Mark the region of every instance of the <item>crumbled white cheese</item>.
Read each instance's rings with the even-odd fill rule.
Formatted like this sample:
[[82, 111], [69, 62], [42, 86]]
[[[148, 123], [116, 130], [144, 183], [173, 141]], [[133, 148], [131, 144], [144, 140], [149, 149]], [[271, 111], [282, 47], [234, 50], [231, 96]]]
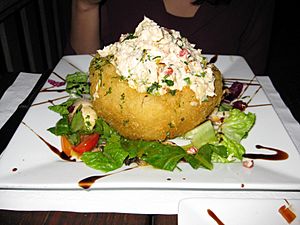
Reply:
[[91, 102], [88, 100], [83, 99], [79, 99], [73, 104], [74, 108], [72, 113], [68, 116], [72, 117], [79, 107], [81, 107], [81, 111], [82, 115], [85, 125], [88, 130], [92, 130], [96, 123], [97, 118], [98, 118], [96, 113]]
[[189, 86], [191, 90], [195, 92], [195, 96], [200, 102], [206, 100], [208, 96], [214, 96], [214, 78], [212, 68], [207, 63], [206, 59], [201, 53], [201, 49], [195, 49], [193, 44], [189, 43], [187, 39], [181, 36], [179, 32], [174, 30], [170, 30], [159, 26], [153, 21], [146, 17], [138, 26], [133, 34], [126, 34], [121, 36], [120, 41], [105, 47], [101, 50], [98, 50], [99, 55], [102, 57], [113, 55], [111, 62], [116, 68], [117, 73], [121, 75], [123, 79], [127, 80], [130, 87], [135, 89], [139, 92], [147, 92], [156, 95], [161, 95], [178, 90], [182, 90], [184, 86]]

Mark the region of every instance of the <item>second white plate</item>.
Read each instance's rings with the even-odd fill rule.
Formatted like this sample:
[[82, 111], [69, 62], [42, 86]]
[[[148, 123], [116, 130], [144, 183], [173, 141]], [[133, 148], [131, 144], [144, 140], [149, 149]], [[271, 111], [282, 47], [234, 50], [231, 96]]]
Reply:
[[[295, 219], [290, 224], [295, 225], [300, 223], [300, 200], [260, 199], [217, 199], [194, 198], [190, 199], [184, 199], [179, 204], [178, 225], [211, 225], [215, 224], [222, 225], [220, 224], [241, 225], [251, 225], [255, 224], [260, 225], [285, 225], [289, 224], [279, 211], [280, 207], [290, 207], [286, 210], [290, 210], [290, 215], [296, 215]], [[288, 215], [287, 211], [283, 214]]]

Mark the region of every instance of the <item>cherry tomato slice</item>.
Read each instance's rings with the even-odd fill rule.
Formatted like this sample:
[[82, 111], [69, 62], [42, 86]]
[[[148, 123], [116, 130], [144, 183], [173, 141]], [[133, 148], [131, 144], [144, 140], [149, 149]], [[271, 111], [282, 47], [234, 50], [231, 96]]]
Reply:
[[71, 152], [73, 151], [72, 146], [71, 144], [65, 136], [61, 136], [61, 144], [62, 150], [65, 154], [66, 152], [66, 155], [71, 156]]
[[67, 156], [71, 157], [71, 156], [73, 157], [80, 158], [81, 153], [76, 152], [73, 150], [73, 146], [69, 141], [66, 136], [61, 136], [61, 146], [62, 150]]
[[72, 149], [77, 152], [80, 153], [81, 153], [85, 152], [90, 151], [97, 145], [99, 138], [99, 134], [95, 133], [90, 135], [85, 136], [81, 142], [77, 146], [73, 146]]
[[165, 72], [166, 75], [171, 75], [173, 73], [173, 69], [170, 67], [168, 67]]

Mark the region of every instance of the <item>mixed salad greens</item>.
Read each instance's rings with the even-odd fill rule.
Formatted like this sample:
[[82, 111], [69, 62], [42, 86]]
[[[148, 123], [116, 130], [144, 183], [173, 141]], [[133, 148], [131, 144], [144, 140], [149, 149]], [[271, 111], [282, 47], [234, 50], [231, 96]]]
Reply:
[[[66, 78], [66, 92], [70, 93], [70, 98], [66, 101], [58, 105], [49, 106], [49, 109], [61, 115], [61, 119], [57, 122], [55, 126], [48, 129], [53, 134], [61, 137], [61, 143], [62, 149], [68, 156], [76, 156], [88, 166], [104, 172], [108, 172], [129, 164], [134, 163], [141, 165], [150, 165], [156, 168], [166, 170], [172, 171], [176, 168], [180, 169], [180, 162], [184, 161], [190, 164], [192, 168], [197, 169], [201, 167], [212, 170], [214, 163], [227, 163], [242, 160], [245, 150], [241, 143], [242, 139], [246, 138], [248, 134], [255, 122], [256, 117], [254, 113], [244, 111], [247, 105], [239, 99], [241, 93], [243, 89], [243, 84], [235, 82], [228, 88], [226, 88], [223, 100], [218, 108], [209, 116], [208, 120], [184, 135], [180, 139], [188, 140], [189, 144], [182, 146], [175, 145], [171, 140], [163, 142], [154, 141], [152, 142], [140, 140], [129, 140], [121, 136], [102, 119], [95, 116], [92, 110], [92, 104], [85, 103], [90, 101], [88, 74], [81, 72], [77, 72], [72, 74], [68, 74]], [[87, 108], [90, 113], [86, 113]]]

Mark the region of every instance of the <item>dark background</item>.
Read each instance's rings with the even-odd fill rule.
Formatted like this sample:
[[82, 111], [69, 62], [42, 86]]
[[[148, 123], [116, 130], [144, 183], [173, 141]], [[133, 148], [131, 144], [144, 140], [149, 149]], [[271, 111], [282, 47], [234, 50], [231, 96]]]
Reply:
[[275, 0], [276, 5], [274, 15], [272, 32], [269, 55], [268, 65], [266, 73], [271, 79], [276, 89], [280, 93], [281, 97], [290, 109], [296, 119], [300, 122], [300, 60], [299, 56], [300, 52], [299, 50], [300, 32], [299, 34], [300, 23], [298, 18], [299, 12], [299, 8], [291, 1], [283, 1]]
[[[2, 89], [9, 84], [7, 77], [14, 72], [36, 72], [40, 73], [54, 67], [63, 55], [63, 50], [67, 40], [67, 36], [69, 29], [71, 11], [70, 10], [71, 0], [0, 0], [0, 85]], [[270, 43], [269, 58], [266, 73], [271, 79], [275, 87], [280, 94], [282, 98], [291, 110], [295, 118], [300, 122], [300, 78], [299, 80], [300, 72], [298, 66], [300, 62], [298, 58], [300, 35], [298, 31], [300, 25], [296, 15], [299, 13], [294, 3], [289, 5], [292, 1], [284, 1], [275, 0], [275, 8], [271, 39]]]
[[4, 72], [15, 72], [19, 71], [28, 72], [41, 72], [54, 67], [63, 55], [63, 50], [66, 43], [66, 39], [69, 29], [71, 10], [71, 0], [0, 0], [0, 51], [0, 73], [2, 77]]

